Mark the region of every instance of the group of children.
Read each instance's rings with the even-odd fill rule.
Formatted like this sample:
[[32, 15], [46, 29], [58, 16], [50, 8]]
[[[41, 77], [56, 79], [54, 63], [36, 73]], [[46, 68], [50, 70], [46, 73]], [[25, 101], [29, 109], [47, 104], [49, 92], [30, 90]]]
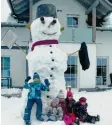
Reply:
[[63, 120], [66, 125], [71, 125], [75, 124], [79, 125], [80, 123], [80, 121], [87, 122], [95, 124], [95, 122], [100, 120], [100, 119], [99, 115], [95, 116], [92, 116], [88, 114], [87, 109], [88, 104], [86, 102], [87, 99], [85, 97], [81, 97], [78, 102], [75, 101], [72, 94], [71, 90], [68, 91], [65, 99], [64, 92], [61, 90], [60, 90], [57, 96], [57, 97], [52, 100], [50, 105], [45, 109], [44, 114], [42, 111], [42, 105], [41, 94], [41, 90], [48, 91], [49, 91], [49, 87], [50, 83], [49, 83], [48, 79], [45, 79], [45, 85], [41, 83], [39, 75], [36, 73], [34, 73], [33, 78], [33, 82], [32, 82], [28, 84], [28, 81], [32, 78], [28, 77], [25, 81], [25, 83], [24, 88], [29, 90], [27, 103], [24, 114], [24, 120], [26, 125], [30, 125], [31, 124], [30, 120], [31, 110], [34, 103], [36, 103], [37, 107], [36, 116], [37, 120], [42, 121], [52, 121]]

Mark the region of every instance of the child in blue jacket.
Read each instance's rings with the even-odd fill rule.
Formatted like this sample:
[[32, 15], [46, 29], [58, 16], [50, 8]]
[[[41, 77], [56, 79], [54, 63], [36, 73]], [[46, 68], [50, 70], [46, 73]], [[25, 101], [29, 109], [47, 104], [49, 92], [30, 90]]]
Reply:
[[41, 117], [42, 113], [42, 105], [41, 94], [41, 90], [45, 91], [48, 90], [49, 90], [49, 83], [48, 83], [45, 85], [41, 83], [39, 75], [36, 73], [34, 73], [33, 78], [33, 82], [32, 82], [28, 84], [28, 81], [32, 78], [28, 77], [25, 81], [25, 83], [24, 88], [29, 90], [28, 97], [28, 99], [24, 114], [24, 120], [26, 125], [30, 125], [31, 124], [30, 119], [31, 111], [34, 104], [35, 102], [37, 106], [36, 115], [37, 120], [42, 121], [43, 121], [45, 120]]

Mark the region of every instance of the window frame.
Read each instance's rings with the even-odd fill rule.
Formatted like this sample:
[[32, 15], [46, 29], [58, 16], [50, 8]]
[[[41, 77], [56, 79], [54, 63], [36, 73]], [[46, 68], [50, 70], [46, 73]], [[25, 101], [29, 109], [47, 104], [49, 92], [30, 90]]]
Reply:
[[[107, 56], [97, 56], [96, 59], [96, 86], [107, 86], [109, 81], [109, 76], [108, 78], [109, 74], [109, 57]], [[98, 78], [97, 73], [97, 66], [98, 68], [97, 64], [97, 60], [98, 58], [102, 60], [102, 59], [106, 59], [107, 63], [106, 68], [106, 76], [103, 77], [106, 77], [106, 84], [102, 85], [104, 84], [97, 84], [97, 76]], [[99, 66], [102, 68], [104, 66]], [[101, 72], [101, 74], [102, 74], [102, 73]]]
[[[79, 26], [79, 19], [80, 21], [79, 16], [78, 14], [67, 14], [66, 18], [67, 16], [66, 21], [67, 27], [78, 28]], [[68, 20], [67, 22], [68, 18], [69, 17], [74, 17], [78, 18], [78, 25], [73, 25], [73, 21], [72, 20], [72, 25], [68, 25]]]
[[[68, 82], [70, 82], [70, 85], [72, 86], [72, 83], [76, 81], [76, 83], [74, 83], [73, 87], [72, 87], [74, 89], [78, 88], [78, 81], [79, 81], [79, 77], [78, 76], [79, 73], [78, 72], [79, 71], [79, 65], [78, 65], [79, 63], [78, 63], [78, 56], [77, 55], [72, 55], [72, 57], [77, 58], [76, 61], [73, 62], [73, 61], [71, 61], [71, 60], [73, 60], [72, 58], [71, 60], [69, 59], [68, 60], [70, 60], [70, 61], [67, 61], [67, 68], [71, 66], [74, 65], [74, 69], [75, 69], [76, 66], [78, 67], [76, 69], [77, 69], [77, 71], [74, 70], [75, 71], [74, 73], [71, 73], [71, 69], [70, 69], [70, 73], [64, 73], [64, 77], [66, 82], [66, 86], [69, 85], [66, 80], [68, 79]], [[75, 72], [77, 72], [76, 74]], [[68, 75], [67, 77], [66, 75]], [[73, 63], [73, 64], [70, 64]], [[72, 81], [74, 81], [72, 82]], [[70, 56], [71, 57], [71, 56]], [[75, 59], [74, 60], [75, 60]], [[66, 70], [67, 71], [67, 70]], [[76, 79], [76, 80], [75, 80]]]
[[[11, 65], [10, 62], [11, 64], [11, 60], [10, 56], [1, 56], [1, 72], [2, 74], [2, 67], [4, 72], [4, 68], [9, 68], [9, 76], [3, 76], [1, 75], [2, 79], [3, 78], [5, 77], [10, 78], [11, 74], [11, 68], [10, 67]], [[8, 66], [4, 66], [4, 58], [9, 58], [9, 65]], [[3, 59], [3, 67], [2, 64], [2, 57]]]

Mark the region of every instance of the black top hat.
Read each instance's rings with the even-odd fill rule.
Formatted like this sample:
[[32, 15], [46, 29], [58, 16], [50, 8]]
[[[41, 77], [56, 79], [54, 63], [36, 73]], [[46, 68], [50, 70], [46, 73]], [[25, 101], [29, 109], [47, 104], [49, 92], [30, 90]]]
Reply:
[[46, 17], [52, 17], [56, 18], [57, 17], [56, 8], [54, 5], [50, 4], [42, 4], [37, 7], [37, 11], [36, 18], [43, 17], [41, 16]]

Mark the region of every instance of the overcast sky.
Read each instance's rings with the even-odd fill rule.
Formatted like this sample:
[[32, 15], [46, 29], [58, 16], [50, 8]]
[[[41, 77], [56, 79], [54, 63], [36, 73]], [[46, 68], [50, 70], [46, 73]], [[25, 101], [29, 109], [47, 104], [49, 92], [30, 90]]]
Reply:
[[[8, 21], [15, 22], [16, 22], [14, 19], [9, 16], [11, 12], [9, 6], [7, 2], [7, 0], [1, 0], [1, 22], [8, 22], [6, 21], [10, 22]], [[107, 16], [108, 21], [107, 22], [108, 25], [112, 27], [112, 12], [108, 18]]]

